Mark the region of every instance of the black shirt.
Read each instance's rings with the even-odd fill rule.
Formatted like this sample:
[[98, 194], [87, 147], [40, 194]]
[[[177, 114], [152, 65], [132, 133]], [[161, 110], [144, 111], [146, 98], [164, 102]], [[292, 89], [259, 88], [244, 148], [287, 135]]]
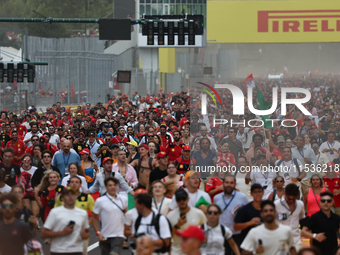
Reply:
[[322, 242], [318, 242], [317, 240], [313, 239], [313, 246], [315, 246], [321, 250], [323, 255], [332, 255], [336, 253], [338, 247], [337, 238], [337, 233], [339, 229], [340, 220], [340, 216], [337, 215], [331, 212], [331, 216], [328, 218], [326, 214], [320, 211], [311, 216], [307, 222], [305, 226], [314, 233], [318, 234], [319, 233], [325, 233], [326, 240]]
[[[39, 185], [44, 175], [44, 173], [46, 170], [47, 169], [43, 166], [42, 166], [38, 168], [34, 173], [31, 180], [31, 184], [32, 188], [33, 188]], [[61, 178], [61, 176], [62, 176], [58, 168], [54, 166], [51, 166], [52, 170], [58, 172]]]
[[102, 167], [102, 162], [105, 157], [112, 157], [112, 152], [111, 154], [110, 147], [112, 145], [102, 144], [98, 147], [98, 151], [99, 150], [105, 146], [106, 146], [110, 149], [106, 150], [103, 150], [101, 153], [101, 165]]
[[163, 170], [163, 171], [158, 168], [160, 167], [155, 168], [153, 171], [150, 172], [149, 181], [151, 183], [152, 183], [157, 180], [161, 180], [162, 179], [168, 175], [167, 170], [168, 169]]
[[30, 229], [29, 225], [17, 219], [16, 219], [11, 224], [5, 225], [3, 221], [0, 221], [0, 255], [24, 255], [24, 245], [35, 236], [34, 232]]
[[78, 155], [79, 153], [80, 152], [84, 149], [87, 148], [89, 149], [89, 145], [85, 143], [81, 144], [82, 143], [78, 143], [73, 145], [73, 149], [77, 152]]
[[[0, 170], [5, 170], [5, 175], [9, 175], [9, 177], [7, 181], [5, 183], [11, 187], [17, 184], [16, 181], [16, 177], [22, 176], [21, 175], [20, 167], [18, 165], [14, 164], [13, 163], [10, 167], [6, 167], [2, 164], [4, 163], [0, 163]], [[11, 174], [12, 169], [13, 169], [15, 174]]]
[[[261, 211], [254, 208], [252, 204], [252, 202], [251, 202], [241, 207], [236, 216], [234, 220], [235, 223], [245, 223], [249, 221], [255, 217], [261, 218], [260, 213]], [[243, 241], [248, 233], [251, 229], [252, 228], [257, 226], [252, 226], [246, 228], [241, 231], [241, 240]]]

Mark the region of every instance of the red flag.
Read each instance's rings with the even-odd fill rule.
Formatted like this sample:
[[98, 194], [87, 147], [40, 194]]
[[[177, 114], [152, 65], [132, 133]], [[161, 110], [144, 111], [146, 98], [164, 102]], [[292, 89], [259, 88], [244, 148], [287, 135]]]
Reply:
[[14, 84], [13, 87], [16, 88], [18, 87], [18, 85], [16, 81], [17, 80], [14, 80]]
[[73, 99], [75, 96], [74, 88], [73, 87], [73, 82], [71, 85], [71, 98]]
[[37, 88], [38, 91], [41, 90], [42, 85], [41, 82], [40, 82], [38, 86], [38, 90]]
[[246, 85], [247, 83], [247, 87], [255, 87], [255, 83], [253, 77], [253, 75], [251, 74], [243, 81]]

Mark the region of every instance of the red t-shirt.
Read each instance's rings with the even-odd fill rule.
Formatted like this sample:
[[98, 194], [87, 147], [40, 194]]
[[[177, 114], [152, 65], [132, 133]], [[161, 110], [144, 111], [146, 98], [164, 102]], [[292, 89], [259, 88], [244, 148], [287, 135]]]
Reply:
[[129, 139], [127, 137], [123, 137], [122, 139], [118, 136], [114, 136], [112, 139], [111, 143], [113, 144], [117, 144], [122, 143], [126, 146], [127, 144], [125, 143], [129, 142]]
[[[45, 211], [45, 220], [46, 220], [52, 208], [53, 210], [54, 206], [54, 205], [51, 207], [47, 205], [48, 201], [52, 199], [55, 199], [56, 201], [57, 196], [61, 194], [63, 189], [63, 187], [62, 186], [58, 186], [57, 188], [52, 190], [48, 190], [48, 195], [46, 196], [41, 195], [41, 200], [43, 207], [44, 205]], [[58, 193], [57, 191], [58, 189]]]
[[[206, 192], [208, 193], [213, 190], [216, 189], [217, 186], [223, 185], [223, 181], [218, 177], [214, 177], [210, 178], [208, 182], [206, 184]], [[224, 191], [223, 190], [219, 190], [218, 192], [213, 195], [210, 195], [212, 203], [213, 203], [213, 200], [214, 196], [215, 196], [220, 193]]]
[[277, 149], [273, 150], [273, 152], [272, 152], [275, 156], [277, 160], [279, 160], [283, 158], [283, 155], [279, 148], [275, 148]]
[[230, 163], [231, 164], [236, 165], [236, 163], [235, 158], [233, 154], [229, 152], [227, 153], [218, 152], [217, 155], [218, 158], [220, 162], [222, 161], [228, 164]]
[[[191, 163], [190, 158], [187, 160], [182, 160], [185, 159], [182, 156], [178, 157], [175, 161], [177, 164], [177, 170], [178, 174], [182, 174], [187, 172]], [[196, 159], [191, 159], [194, 160]]]
[[27, 130], [26, 126], [25, 126], [21, 124], [20, 123], [19, 127], [15, 127], [17, 128], [17, 131], [18, 135], [24, 137], [27, 132]]
[[182, 155], [183, 146], [184, 146], [183, 142], [181, 140], [179, 145], [177, 145], [174, 143], [170, 143], [168, 148], [166, 149], [166, 153], [167, 153], [169, 158], [169, 162], [174, 161], [179, 157]]
[[324, 187], [330, 189], [328, 190], [334, 194], [333, 200], [334, 198], [335, 206], [335, 207], [339, 207], [340, 205], [340, 193], [336, 195], [334, 191], [335, 191], [339, 192], [340, 188], [340, 180], [339, 173], [335, 173], [335, 176], [331, 179], [326, 175], [323, 180], [324, 182]]
[[[14, 156], [18, 157], [22, 156], [25, 152], [26, 148], [26, 144], [21, 140], [18, 139], [16, 144], [14, 145], [12, 140], [8, 142], [7, 143], [6, 147], [8, 147], [13, 148], [15, 152], [14, 155]], [[13, 157], [12, 163], [16, 164], [20, 166], [22, 162], [20, 161], [22, 160], [15, 160]]]

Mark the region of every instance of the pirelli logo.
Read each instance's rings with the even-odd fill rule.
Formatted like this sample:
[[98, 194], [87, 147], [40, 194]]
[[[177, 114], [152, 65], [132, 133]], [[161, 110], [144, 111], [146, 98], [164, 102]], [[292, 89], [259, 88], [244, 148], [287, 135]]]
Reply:
[[273, 32], [340, 32], [340, 10], [295, 10], [293, 11], [258, 11], [258, 32], [264, 33]]

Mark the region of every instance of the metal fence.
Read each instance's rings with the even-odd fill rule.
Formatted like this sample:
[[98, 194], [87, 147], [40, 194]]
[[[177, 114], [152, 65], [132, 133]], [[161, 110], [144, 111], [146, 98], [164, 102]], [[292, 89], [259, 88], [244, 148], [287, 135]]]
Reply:
[[[33, 61], [48, 62], [49, 66], [36, 66], [36, 81], [34, 85], [38, 93], [35, 93], [34, 100], [36, 105], [51, 105], [52, 102], [60, 101], [65, 104], [80, 104], [84, 102], [89, 102], [93, 103], [100, 102], [106, 103], [108, 99], [109, 89], [108, 85], [112, 78], [113, 69], [115, 55], [76, 51], [37, 51], [33, 56]], [[44, 97], [42, 96], [49, 93], [54, 96]]]

